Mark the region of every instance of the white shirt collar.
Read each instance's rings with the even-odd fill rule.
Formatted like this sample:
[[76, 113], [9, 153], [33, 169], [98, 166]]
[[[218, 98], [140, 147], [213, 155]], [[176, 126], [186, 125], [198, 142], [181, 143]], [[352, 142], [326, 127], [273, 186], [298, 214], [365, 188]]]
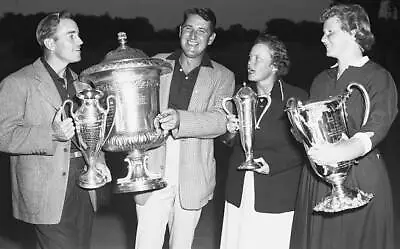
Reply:
[[[360, 67], [364, 66], [369, 60], [369, 57], [367, 56], [363, 56], [360, 60], [354, 61], [348, 64], [347, 69], [349, 66]], [[338, 63], [337, 63], [330, 67], [333, 68], [338, 67]]]

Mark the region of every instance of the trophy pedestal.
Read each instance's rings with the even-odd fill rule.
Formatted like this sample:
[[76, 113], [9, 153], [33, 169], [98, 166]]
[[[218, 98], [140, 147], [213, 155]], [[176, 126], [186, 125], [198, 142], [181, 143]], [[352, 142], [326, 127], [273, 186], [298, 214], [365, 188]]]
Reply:
[[78, 185], [83, 188], [86, 189], [94, 189], [99, 188], [103, 186], [107, 183], [107, 179], [102, 175], [94, 170], [90, 170], [90, 169], [83, 173], [79, 176], [79, 178]]
[[123, 178], [118, 178], [113, 192], [117, 193], [140, 192], [144, 191], [155, 190], [163, 188], [167, 186], [166, 181], [162, 178], [160, 173], [153, 173], [148, 170], [147, 163], [148, 158], [143, 151], [138, 150], [134, 150], [126, 157], [124, 161], [128, 163], [128, 171], [127, 175]]
[[251, 159], [252, 160], [247, 160], [237, 167], [238, 170], [254, 170], [260, 168], [260, 167], [255, 161]]
[[155, 178], [153, 179], [150, 178], [146, 179], [135, 179], [134, 181], [118, 183], [115, 185], [114, 190], [115, 193], [119, 193], [138, 192], [147, 191], [160, 189], [166, 187], [167, 183], [161, 178]]
[[334, 187], [331, 193], [329, 194], [313, 208], [314, 211], [319, 212], [334, 213], [343, 211], [351, 209], [355, 209], [363, 206], [369, 203], [369, 201], [373, 198], [373, 194], [369, 193], [366, 193], [359, 189], [351, 189], [344, 186], [340, 186], [340, 189]]

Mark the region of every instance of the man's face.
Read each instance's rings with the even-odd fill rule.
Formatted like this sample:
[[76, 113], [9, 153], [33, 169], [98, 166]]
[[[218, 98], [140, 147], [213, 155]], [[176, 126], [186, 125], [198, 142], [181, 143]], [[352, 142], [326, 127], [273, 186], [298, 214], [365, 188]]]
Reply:
[[61, 19], [56, 31], [55, 35], [50, 39], [52, 40], [50, 49], [52, 52], [51, 54], [57, 58], [58, 60], [67, 64], [80, 61], [81, 59], [81, 46], [83, 42], [79, 36], [79, 30], [77, 24], [71, 19]]
[[206, 50], [207, 46], [212, 44], [215, 38], [216, 34], [212, 32], [210, 27], [211, 23], [205, 20], [198, 15], [193, 14], [188, 16], [188, 17], [184, 24], [181, 25], [180, 30], [180, 42], [183, 52], [186, 56], [190, 58], [194, 58], [202, 56]]

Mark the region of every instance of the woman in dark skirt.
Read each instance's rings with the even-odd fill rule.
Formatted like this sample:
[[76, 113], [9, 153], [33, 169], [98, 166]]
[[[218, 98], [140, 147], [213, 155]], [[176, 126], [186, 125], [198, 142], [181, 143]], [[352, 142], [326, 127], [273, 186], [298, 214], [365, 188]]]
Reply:
[[321, 20], [324, 24], [322, 42], [326, 46], [326, 55], [337, 59], [337, 64], [322, 72], [315, 78], [310, 91], [311, 101], [320, 101], [344, 93], [348, 83], [355, 82], [361, 84], [367, 91], [371, 102], [369, 118], [366, 123], [362, 126], [364, 108], [363, 99], [359, 91], [353, 91], [346, 104], [348, 116], [348, 122], [349, 138], [342, 140], [338, 143], [312, 147], [308, 151], [309, 158], [318, 164], [329, 165], [335, 165], [339, 162], [356, 159], [360, 162], [353, 166], [347, 178], [347, 186], [356, 187], [366, 192], [374, 194], [374, 198], [366, 205], [360, 208], [330, 214], [313, 212], [313, 208], [330, 190], [330, 186], [316, 175], [310, 167], [305, 167], [302, 172], [292, 232], [291, 249], [394, 249], [394, 218], [391, 188], [385, 164], [377, 146], [386, 136], [397, 114], [397, 91], [390, 73], [364, 55], [365, 51], [371, 48], [374, 41], [374, 37], [370, 29], [369, 17], [360, 5], [337, 5], [329, 8], [322, 13]]

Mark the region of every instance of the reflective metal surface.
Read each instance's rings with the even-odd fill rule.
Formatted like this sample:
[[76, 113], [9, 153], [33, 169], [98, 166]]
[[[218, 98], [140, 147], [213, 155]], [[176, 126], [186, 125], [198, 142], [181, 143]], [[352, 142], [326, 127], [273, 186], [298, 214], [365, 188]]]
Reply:
[[86, 161], [86, 167], [79, 177], [78, 183], [82, 188], [91, 189], [98, 188], [104, 185], [111, 180], [111, 176], [109, 170], [105, 164], [96, 164], [101, 149], [107, 138], [105, 131], [106, 129], [106, 122], [109, 111], [109, 103], [114, 96], [110, 95], [106, 98], [107, 108], [103, 109], [99, 103], [99, 99], [104, 96], [100, 90], [89, 89], [78, 93], [77, 96], [82, 102], [81, 106], [73, 113], [73, 102], [70, 100], [66, 100], [63, 105], [64, 106], [70, 105], [70, 112], [74, 121], [80, 149]]
[[[113, 118], [115, 123], [111, 131], [109, 138], [104, 145], [104, 149], [110, 151], [125, 151], [130, 152], [124, 161], [128, 162], [127, 169], [127, 176], [117, 180], [117, 184], [115, 190], [117, 193], [142, 191], [151, 190], [164, 187], [166, 185], [160, 175], [155, 175], [148, 171], [146, 157], [145, 153], [148, 149], [160, 146], [166, 139], [167, 133], [160, 129], [156, 129], [154, 122], [155, 117], [159, 114], [159, 91], [160, 75], [171, 72], [173, 67], [163, 59], [150, 58], [145, 53], [140, 50], [131, 48], [126, 44], [126, 33], [118, 33], [118, 38], [120, 45], [117, 49], [108, 53], [102, 62], [83, 71], [80, 76], [82, 81], [89, 81], [93, 83], [96, 88], [104, 92], [106, 96], [111, 95], [115, 95], [115, 101], [111, 105], [110, 111], [112, 114], [107, 122], [107, 129]], [[139, 174], [136, 172], [144, 172]]]
[[[346, 101], [350, 96], [353, 87], [358, 88], [363, 95], [365, 106], [363, 126], [366, 122], [369, 115], [370, 105], [368, 93], [363, 86], [357, 83], [352, 83], [347, 86], [346, 92], [342, 95], [337, 96], [324, 101], [314, 102], [303, 105], [301, 101], [294, 98], [290, 98], [287, 103], [287, 113], [290, 121], [296, 133], [301, 136], [306, 149], [316, 145], [329, 143], [334, 144], [341, 140], [345, 133], [348, 137], [347, 122], [347, 115], [345, 105]], [[315, 211], [332, 213], [360, 207], [365, 205], [373, 198], [373, 194], [366, 193], [357, 188], [350, 188], [344, 185], [347, 176], [352, 166], [356, 164], [356, 160], [340, 162], [336, 166], [323, 165], [319, 165], [310, 160], [311, 165], [316, 174], [332, 186], [332, 191], [320, 202], [314, 208]]]
[[[254, 161], [253, 153], [254, 131], [255, 129], [259, 129], [259, 124], [264, 115], [268, 109], [271, 103], [271, 99], [269, 95], [262, 96], [258, 96], [250, 87], [246, 86], [246, 83], [243, 83], [243, 86], [237, 92], [234, 97], [228, 97], [223, 99], [222, 104], [223, 108], [228, 115], [233, 115], [229, 110], [227, 106], [227, 101], [233, 101], [237, 110], [239, 122], [239, 131], [242, 147], [245, 153], [245, 162], [238, 166], [238, 170], [254, 170], [261, 167], [260, 165]], [[262, 112], [258, 120], [256, 118], [256, 110], [257, 102], [261, 99], [266, 99], [267, 103]]]

